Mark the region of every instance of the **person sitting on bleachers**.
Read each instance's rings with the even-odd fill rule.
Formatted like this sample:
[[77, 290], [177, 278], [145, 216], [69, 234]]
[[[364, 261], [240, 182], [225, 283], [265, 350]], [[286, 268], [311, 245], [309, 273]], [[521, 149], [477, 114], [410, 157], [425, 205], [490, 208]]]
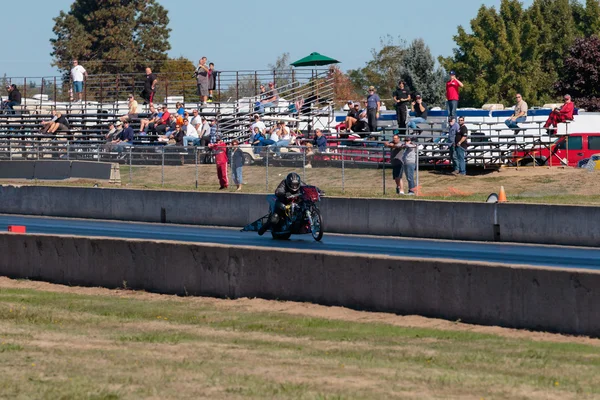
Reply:
[[352, 101], [348, 101], [349, 110], [345, 119], [345, 123], [344, 123], [347, 131], [352, 131], [352, 127], [358, 122], [359, 118], [359, 107], [360, 107], [359, 103], [353, 103]]
[[183, 146], [185, 134], [181, 127], [182, 126], [177, 124], [172, 132], [167, 145], [170, 146]]
[[15, 84], [5, 86], [8, 92], [8, 100], [2, 101], [1, 109], [14, 110], [14, 106], [21, 104], [22, 97], [20, 92]]
[[[567, 93], [564, 97], [565, 103], [559, 108], [555, 108], [550, 114], [544, 126], [545, 129], [547, 129], [547, 135], [556, 134], [556, 130], [557, 124], [573, 120], [574, 104], [571, 100], [571, 96]], [[549, 129], [551, 125], [553, 128]]]
[[159, 114], [156, 110], [153, 105], [151, 106], [150, 107], [150, 114], [148, 118], [145, 118], [141, 119], [140, 124], [140, 128], [139, 132], [142, 133], [147, 133], [147, 131], [149, 124], [158, 122], [159, 118]]
[[353, 132], [358, 133], [365, 133], [369, 131], [367, 112], [365, 109], [363, 109], [359, 111], [358, 118], [358, 123], [357, 121], [355, 125], [353, 125]]
[[[112, 144], [117, 151], [117, 152], [122, 153], [125, 148], [133, 145], [134, 136], [134, 132], [130, 125], [128, 121], [123, 123], [124, 128], [116, 139], [112, 141]], [[118, 157], [121, 158], [125, 158], [125, 153]]]
[[195, 144], [200, 142], [198, 133], [194, 126], [191, 124], [187, 118], [183, 119], [184, 124], [182, 130], [184, 131], [183, 144], [184, 147], [187, 147], [189, 143]]
[[64, 116], [61, 112], [57, 112], [56, 115], [57, 119], [50, 126], [47, 132], [49, 134], [53, 134], [57, 132], [68, 133], [70, 126], [69, 122], [65, 115]]
[[115, 123], [110, 122], [108, 126], [109, 130], [105, 136], [106, 144], [102, 147], [107, 151], [111, 151], [114, 147], [113, 142], [117, 140], [123, 130], [123, 124], [120, 120]]
[[128, 112], [127, 114], [120, 117], [121, 122], [123, 122], [127, 121], [131, 122], [138, 119], [138, 103], [135, 99], [133, 94], [130, 94], [128, 98]]
[[41, 121], [42, 128], [39, 133], [45, 134], [47, 133], [51, 126], [57, 119], [58, 118], [56, 110], [52, 110], [51, 112], [51, 116], [52, 116], [50, 119]]
[[265, 98], [261, 100], [257, 111], [264, 114], [266, 108], [275, 107], [278, 105], [279, 95], [274, 83], [275, 82], [269, 82], [269, 91], [266, 91]]
[[167, 130], [170, 117], [170, 114], [166, 105], [162, 107], [162, 114], [157, 122], [151, 123], [148, 126], [148, 132], [155, 134], [164, 134]]

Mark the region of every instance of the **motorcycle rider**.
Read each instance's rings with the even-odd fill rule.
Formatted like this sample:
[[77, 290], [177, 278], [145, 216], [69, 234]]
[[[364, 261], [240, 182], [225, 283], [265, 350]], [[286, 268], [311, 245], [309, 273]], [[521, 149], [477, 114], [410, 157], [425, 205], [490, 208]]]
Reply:
[[262, 236], [271, 226], [275, 226], [280, 222], [282, 218], [285, 218], [286, 209], [286, 205], [299, 195], [299, 191], [302, 184], [300, 176], [297, 173], [293, 172], [288, 174], [284, 180], [279, 184], [275, 191], [275, 195], [277, 200], [274, 206], [274, 210], [265, 224], [259, 229], [258, 234]]

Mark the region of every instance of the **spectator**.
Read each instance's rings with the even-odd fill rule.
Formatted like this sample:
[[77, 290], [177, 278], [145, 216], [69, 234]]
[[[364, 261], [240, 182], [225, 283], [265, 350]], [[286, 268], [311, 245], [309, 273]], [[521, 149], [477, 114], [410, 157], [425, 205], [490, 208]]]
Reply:
[[251, 126], [251, 131], [254, 132], [256, 127], [258, 127], [261, 133], [264, 135], [266, 131], [266, 126], [260, 119], [260, 115], [258, 114], [254, 114], [253, 119], [254, 119], [254, 123]]
[[[118, 153], [123, 153], [124, 149], [133, 145], [134, 136], [134, 132], [130, 125], [129, 120], [123, 123], [124, 128], [116, 140], [114, 139], [112, 143]], [[125, 154], [120, 154], [119, 159], [125, 158]]]
[[414, 139], [410, 137], [405, 137], [402, 147], [404, 151], [402, 155], [402, 172], [400, 177], [402, 178], [402, 174], [406, 177], [408, 184], [409, 192], [408, 190], [408, 195], [415, 195], [414, 190], [415, 187], [414, 174], [416, 168], [417, 158], [417, 154], [416, 150], [417, 146], [414, 142]]
[[279, 139], [277, 142], [276, 146], [279, 147], [287, 147], [290, 143], [292, 137], [291, 136], [289, 128], [286, 125], [284, 121], [278, 121], [277, 132]]
[[156, 90], [157, 78], [155, 74], [153, 74], [151, 68], [147, 67], [145, 70], [146, 74], [146, 78], [144, 84], [144, 88], [141, 94], [141, 96], [144, 101], [143, 105], [149, 104], [151, 108], [153, 105], [154, 97]]
[[317, 128], [315, 131], [315, 135], [316, 135], [313, 141], [313, 146], [317, 147], [318, 152], [326, 152], [327, 146], [327, 140], [325, 136], [323, 134], [321, 129]]
[[69, 132], [70, 126], [69, 122], [65, 115], [58, 111], [56, 115], [57, 117], [56, 121], [51, 124], [47, 132], [49, 134], [53, 134], [57, 132], [57, 131], [65, 133]]
[[[415, 101], [411, 105], [411, 110], [415, 115], [414, 119], [413, 117], [408, 124], [408, 127], [414, 130], [417, 128], [417, 124], [426, 122], [427, 118], [427, 108], [426, 104], [422, 102], [422, 97], [418, 93], [415, 97]], [[417, 133], [422, 133], [422, 131], [418, 129]]]
[[161, 115], [162, 117], [162, 112], [160, 115], [159, 112], [153, 107], [155, 106], [151, 106], [150, 109], [150, 114], [147, 118], [143, 118], [140, 122], [140, 133], [142, 132], [146, 133], [150, 130], [149, 127], [150, 124], [157, 124], [160, 120]]
[[209, 124], [210, 128], [210, 143], [216, 143], [218, 132], [217, 120], [215, 119], [209, 122], [211, 123]]
[[199, 143], [199, 136], [197, 131], [192, 124], [191, 125], [189, 121], [187, 118], [183, 120], [184, 125], [182, 130], [184, 131], [183, 142], [183, 147], [187, 147], [190, 141], [194, 144]]
[[199, 112], [196, 108], [192, 113], [192, 117], [190, 121], [190, 125], [194, 127], [198, 134], [201, 129], [202, 123], [202, 119], [199, 114]]
[[522, 94], [516, 94], [516, 99], [517, 103], [514, 107], [513, 115], [505, 121], [505, 123], [509, 129], [515, 129], [514, 133], [515, 135], [520, 132], [519, 128], [518, 123], [522, 123], [526, 121], [528, 110], [528, 106], [526, 102], [522, 98]]
[[103, 147], [106, 150], [111, 152], [114, 147], [114, 142], [118, 139], [120, 135], [123, 130], [121, 121], [117, 121], [116, 123], [109, 123], [109, 132], [105, 135], [106, 143]]
[[402, 178], [402, 152], [403, 148], [398, 135], [394, 135], [393, 138], [392, 143], [386, 142], [384, 144], [385, 147], [391, 148], [391, 155], [392, 175], [394, 180], [396, 184], [396, 194], [405, 195], [404, 190]]
[[[551, 135], [556, 133], [556, 128], [558, 123], [560, 123], [573, 120], [574, 104], [571, 100], [571, 96], [567, 93], [564, 97], [565, 103], [559, 108], [555, 108], [550, 114], [544, 126], [547, 130], [547, 134]], [[554, 128], [549, 129], [550, 125]]]
[[157, 129], [160, 134], [164, 129], [164, 132], [163, 132], [166, 137], [170, 137], [175, 130], [177, 125], [181, 125], [177, 123], [177, 114], [170, 114], [169, 119], [167, 123], [164, 127], [161, 124]]
[[51, 117], [50, 119], [41, 121], [42, 128], [39, 133], [45, 134], [47, 133], [51, 126], [57, 119], [58, 118], [56, 110], [52, 109], [54, 110], [51, 110]]
[[456, 146], [456, 136], [460, 129], [460, 125], [456, 121], [456, 117], [452, 116], [448, 118], [449, 129], [448, 134], [446, 142], [448, 145], [449, 153], [449, 157], [452, 167], [452, 171], [458, 171], [458, 165], [456, 155], [457, 157]]
[[14, 106], [21, 105], [22, 97], [20, 92], [15, 84], [5, 86], [8, 92], [8, 100], [2, 102], [2, 109], [14, 110]]
[[[274, 82], [268, 82], [269, 91], [264, 94], [265, 98], [260, 101], [259, 109], [257, 110], [261, 113], [264, 113], [266, 108], [274, 107], [278, 106], [279, 97], [277, 89], [275, 87]], [[265, 87], [261, 85], [261, 90]]]
[[209, 91], [209, 69], [206, 65], [207, 57], [203, 56], [199, 61], [199, 63], [194, 73], [197, 80], [197, 93], [200, 97], [201, 107], [207, 102]]
[[[369, 131], [369, 127], [367, 114], [367, 110], [365, 109], [361, 109], [358, 113], [358, 122], [354, 125], [353, 126], [353, 132], [360, 133], [365, 133]], [[366, 106], [366, 102], [365, 100], [365, 104]]]
[[127, 114], [120, 117], [121, 122], [129, 121], [130, 123], [133, 121], [138, 119], [138, 103], [135, 99], [133, 94], [128, 95], [128, 112]]
[[217, 175], [220, 185], [220, 190], [226, 189], [228, 188], [227, 159], [227, 148], [221, 137], [217, 137], [217, 142], [213, 144], [209, 144], [209, 148], [213, 151], [215, 157], [215, 161], [217, 169]]
[[158, 120], [154, 123], [149, 124], [149, 131], [155, 134], [164, 134], [168, 129], [170, 121], [170, 114], [166, 105], [162, 106], [162, 114]]
[[78, 101], [81, 102], [82, 98], [84, 82], [88, 76], [87, 72], [83, 66], [79, 65], [78, 60], [72, 60], [73, 66], [70, 72], [73, 88], [74, 93], [76, 93], [78, 97]]
[[185, 134], [183, 130], [182, 129], [181, 125], [176, 124], [174, 130], [170, 132], [168, 143], [169, 146], [183, 146], [184, 144], [183, 139], [184, 141]]
[[233, 181], [237, 186], [236, 191], [241, 191], [243, 183], [243, 178], [242, 171], [244, 163], [244, 155], [243, 151], [239, 147], [239, 141], [235, 138], [232, 142], [232, 152], [231, 161], [232, 175]]
[[259, 127], [255, 125], [253, 135], [251, 139], [251, 144], [254, 148], [254, 154], [259, 154], [260, 152], [260, 148], [265, 145], [264, 144], [265, 137], [263, 132], [261, 132]]
[[468, 144], [467, 145], [468, 130], [465, 124], [464, 117], [459, 117], [459, 130], [456, 134], [455, 143], [455, 154], [456, 162], [458, 169], [453, 170], [453, 174], [466, 175], [466, 160], [465, 162], [467, 148]]
[[209, 63], [209, 69], [208, 90], [208, 102], [212, 102], [213, 100], [213, 91], [216, 90], [216, 86], [217, 76], [220, 73], [214, 69], [215, 66], [213, 62]]
[[457, 79], [454, 71], [450, 71], [450, 80], [446, 84], [446, 93], [447, 103], [448, 117], [452, 116], [456, 117], [456, 112], [458, 107], [459, 95], [459, 88], [462, 88], [464, 86], [462, 82]]
[[367, 116], [368, 122], [369, 132], [377, 132], [377, 120], [379, 117], [381, 102], [380, 98], [375, 92], [374, 86], [369, 86], [369, 94], [367, 98]]
[[344, 123], [347, 131], [351, 131], [352, 130], [352, 126], [358, 121], [359, 106], [359, 104], [354, 105], [353, 101], [348, 101], [347, 103], [349, 108], [348, 111], [346, 118]]
[[393, 96], [395, 103], [397, 120], [398, 128], [401, 134], [406, 132], [407, 111], [409, 110], [407, 108], [410, 102], [411, 98], [410, 91], [405, 87], [405, 83], [402, 79], [398, 83], [398, 88], [394, 91]]

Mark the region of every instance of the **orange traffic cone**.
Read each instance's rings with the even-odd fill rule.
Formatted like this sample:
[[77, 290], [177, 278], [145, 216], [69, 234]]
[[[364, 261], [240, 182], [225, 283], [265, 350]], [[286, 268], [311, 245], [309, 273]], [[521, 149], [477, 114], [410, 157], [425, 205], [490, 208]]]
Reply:
[[498, 203], [507, 202], [507, 199], [505, 190], [503, 186], [501, 186], [500, 191], [498, 198]]

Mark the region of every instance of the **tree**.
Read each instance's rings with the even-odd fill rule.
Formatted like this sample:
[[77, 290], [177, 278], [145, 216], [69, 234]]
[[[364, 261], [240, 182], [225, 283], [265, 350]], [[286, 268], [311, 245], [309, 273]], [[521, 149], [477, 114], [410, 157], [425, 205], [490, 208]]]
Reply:
[[145, 66], [150, 66], [158, 73], [167, 57], [166, 51], [170, 49], [169, 40], [170, 30], [167, 26], [169, 22], [168, 13], [156, 0], [75, 0], [68, 13], [61, 11], [58, 17], [54, 18], [55, 24], [53, 30], [56, 37], [51, 39], [53, 64], [67, 75], [70, 69], [72, 59], [79, 59], [89, 74], [107, 74], [141, 72]]
[[558, 95], [570, 94], [577, 105], [589, 111], [600, 111], [600, 67], [597, 61], [600, 57], [600, 36], [594, 35], [587, 38], [580, 38], [576, 39], [564, 61], [564, 65], [560, 75], [562, 77], [555, 86], [556, 91]]
[[444, 82], [445, 74], [442, 68], [435, 68], [435, 61], [429, 48], [421, 38], [414, 40], [406, 50], [402, 59], [399, 78], [404, 80], [412, 91], [416, 93], [420, 93], [427, 103], [432, 106], [440, 106], [445, 102], [444, 91]]
[[381, 49], [378, 52], [375, 48], [371, 50], [372, 60], [368, 61], [364, 68], [353, 70], [349, 70], [348, 74], [355, 86], [357, 91], [361, 93], [366, 93], [368, 87], [372, 85], [377, 89], [379, 96], [383, 99], [392, 97], [392, 92], [395, 88], [402, 71], [402, 61], [406, 52], [405, 43], [402, 39], [398, 38], [397, 43], [395, 39], [389, 35], [387, 37], [380, 40]]
[[275, 87], [280, 88], [284, 87], [288, 85], [292, 82], [292, 76], [290, 62], [290, 57], [289, 53], [285, 52], [278, 57], [274, 64], [269, 64], [269, 68], [273, 74], [273, 80], [275, 84]]
[[165, 94], [183, 95], [186, 101], [198, 101], [200, 100], [197, 94], [197, 84], [196, 80], [193, 76], [195, 69], [195, 65], [188, 59], [184, 57], [169, 59], [162, 66], [158, 85], [165, 88]]
[[343, 106], [349, 100], [360, 100], [360, 95], [356, 91], [355, 87], [352, 81], [348, 75], [342, 72], [338, 66], [333, 65], [328, 68], [333, 79], [333, 83], [334, 99], [337, 106]]

